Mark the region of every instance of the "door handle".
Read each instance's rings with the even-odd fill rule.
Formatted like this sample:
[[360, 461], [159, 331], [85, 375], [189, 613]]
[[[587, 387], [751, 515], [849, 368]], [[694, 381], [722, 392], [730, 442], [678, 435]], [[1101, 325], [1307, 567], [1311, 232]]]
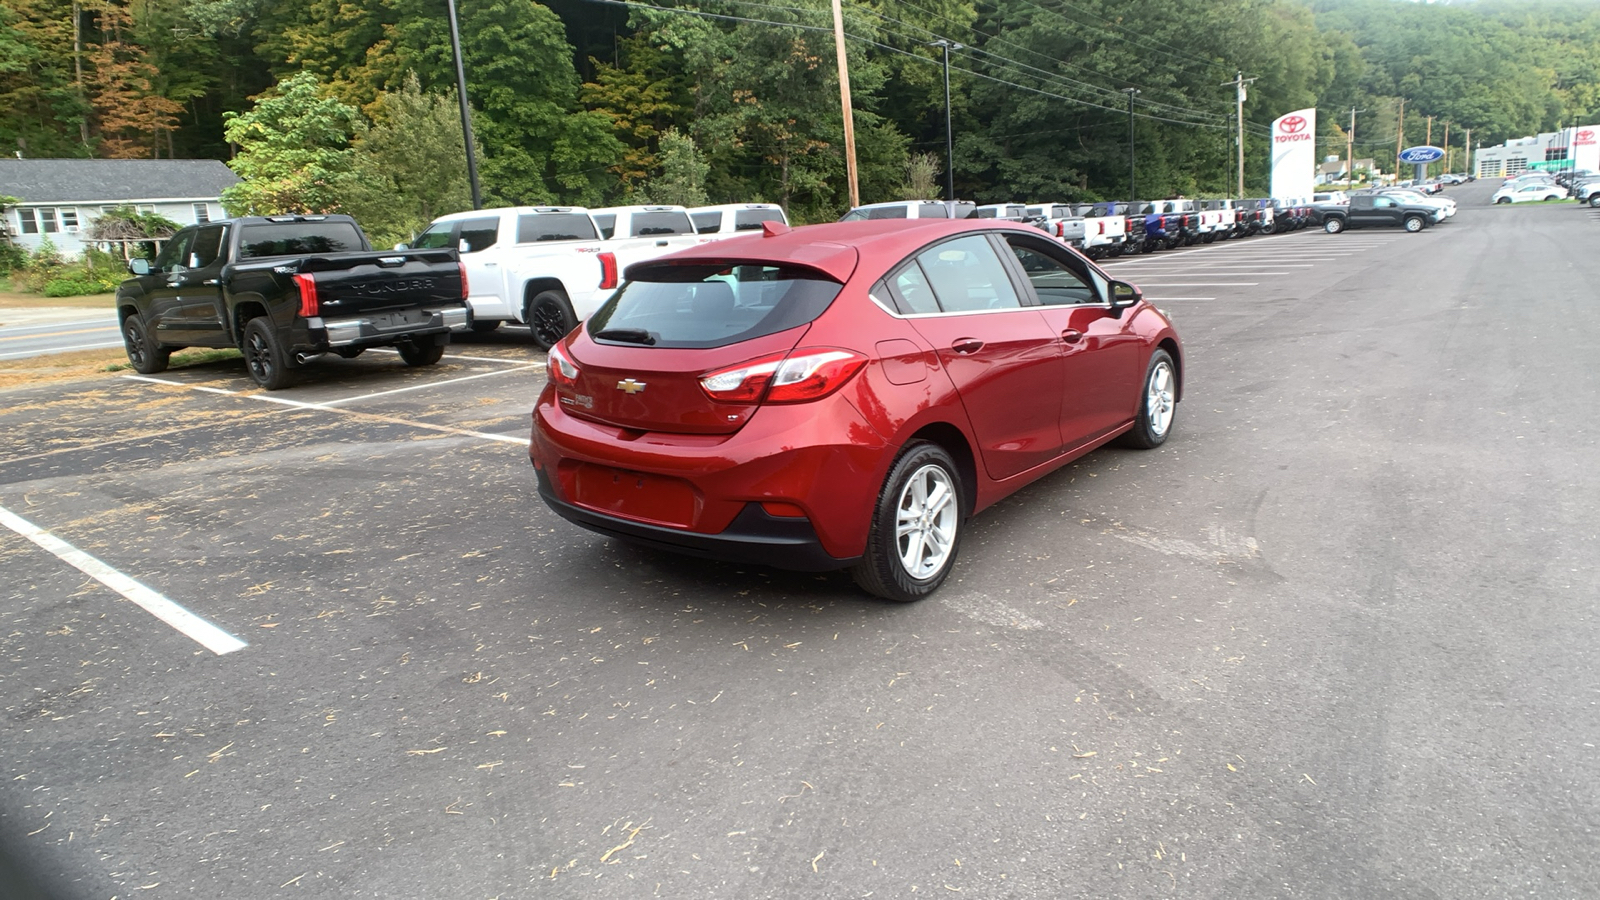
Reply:
[[494, 262], [486, 262], [482, 264], [485, 267], [497, 267], [498, 263]]
[[1066, 329], [1061, 332], [1061, 339], [1067, 343], [1076, 343], [1080, 341], [1083, 336], [1081, 332], [1073, 329]]
[[183, 285], [183, 280], [171, 280], [166, 283], [167, 288], [177, 288]]
[[984, 342], [980, 340], [972, 338], [963, 338], [953, 342], [951, 346], [953, 351], [959, 354], [971, 354], [976, 352], [984, 346]]
[[210, 278], [212, 279], [207, 279], [202, 282], [204, 285], [211, 286], [215, 286], [220, 284], [220, 280], [216, 278]]
[[658, 240], [655, 245], [659, 247], [663, 247], [668, 246], [669, 242], [666, 240]]

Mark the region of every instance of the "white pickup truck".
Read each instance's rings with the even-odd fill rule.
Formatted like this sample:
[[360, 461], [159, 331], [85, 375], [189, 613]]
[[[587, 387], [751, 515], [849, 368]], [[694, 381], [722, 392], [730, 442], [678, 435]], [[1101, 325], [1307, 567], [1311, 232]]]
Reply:
[[1111, 203], [1081, 204], [1074, 211], [1084, 219], [1084, 252], [1093, 259], [1120, 256], [1125, 248], [1127, 225], [1126, 217], [1115, 212]]
[[786, 214], [782, 207], [775, 204], [759, 203], [728, 204], [691, 208], [687, 210], [699, 234], [722, 237], [762, 230], [764, 221], [775, 221], [789, 225]]
[[438, 218], [410, 245], [417, 248], [456, 247], [468, 278], [468, 299], [475, 331], [490, 332], [507, 321], [529, 325], [535, 345], [546, 350], [611, 297], [626, 266], [701, 242], [685, 209], [677, 206], [612, 208], [592, 211], [579, 207], [513, 207], [457, 213]]

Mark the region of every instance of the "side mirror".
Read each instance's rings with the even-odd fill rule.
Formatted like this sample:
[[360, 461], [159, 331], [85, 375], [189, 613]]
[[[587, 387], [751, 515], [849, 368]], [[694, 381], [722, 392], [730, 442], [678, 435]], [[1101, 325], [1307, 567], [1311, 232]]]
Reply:
[[1133, 306], [1143, 300], [1142, 291], [1137, 287], [1129, 283], [1120, 281], [1111, 281], [1109, 287], [1111, 295], [1111, 306], [1113, 313], [1120, 316], [1122, 310]]
[[392, 249], [396, 251], [401, 251], [410, 249], [409, 245], [404, 242], [399, 242], [394, 245]]
[[152, 271], [150, 261], [145, 258], [133, 258], [127, 262], [128, 271], [137, 276], [149, 275]]

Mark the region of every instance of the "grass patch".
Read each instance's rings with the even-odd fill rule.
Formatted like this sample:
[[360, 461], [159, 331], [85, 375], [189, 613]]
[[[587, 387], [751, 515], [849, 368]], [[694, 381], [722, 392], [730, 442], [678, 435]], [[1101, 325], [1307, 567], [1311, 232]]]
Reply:
[[[176, 367], [201, 364], [225, 360], [234, 360], [242, 358], [239, 349], [196, 349], [176, 352], [171, 356], [170, 365]], [[131, 371], [133, 366], [125, 360], [110, 364], [101, 370], [105, 372]]]
[[[118, 348], [43, 355], [21, 359], [0, 361], [0, 390], [22, 387], [30, 387], [61, 382], [101, 378], [109, 374], [132, 371], [123, 351]], [[196, 349], [174, 353], [170, 361], [174, 367], [189, 366], [240, 359], [239, 351], [231, 349]]]
[[82, 296], [54, 298], [47, 298], [41, 295], [0, 289], [0, 309], [24, 309], [50, 307], [60, 307], [111, 310], [115, 308], [114, 293], [110, 293]]

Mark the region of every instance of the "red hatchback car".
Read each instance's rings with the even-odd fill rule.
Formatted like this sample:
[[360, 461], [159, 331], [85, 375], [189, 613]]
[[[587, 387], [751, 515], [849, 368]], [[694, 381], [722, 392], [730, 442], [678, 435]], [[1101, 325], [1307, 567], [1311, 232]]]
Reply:
[[994, 220], [855, 221], [797, 228], [769, 222], [762, 233], [700, 246], [631, 267], [613, 299], [549, 351], [549, 380], [534, 409], [530, 452], [542, 497], [558, 514], [583, 527], [622, 539], [693, 555], [807, 571], [850, 568], [865, 591], [894, 600], [917, 600], [936, 589], [952, 569], [965, 519], [1041, 476], [1117, 437], [1136, 447], [1157, 447], [1169, 436], [1182, 382], [1182, 344], [1167, 317], [1079, 254], [1033, 228]]

